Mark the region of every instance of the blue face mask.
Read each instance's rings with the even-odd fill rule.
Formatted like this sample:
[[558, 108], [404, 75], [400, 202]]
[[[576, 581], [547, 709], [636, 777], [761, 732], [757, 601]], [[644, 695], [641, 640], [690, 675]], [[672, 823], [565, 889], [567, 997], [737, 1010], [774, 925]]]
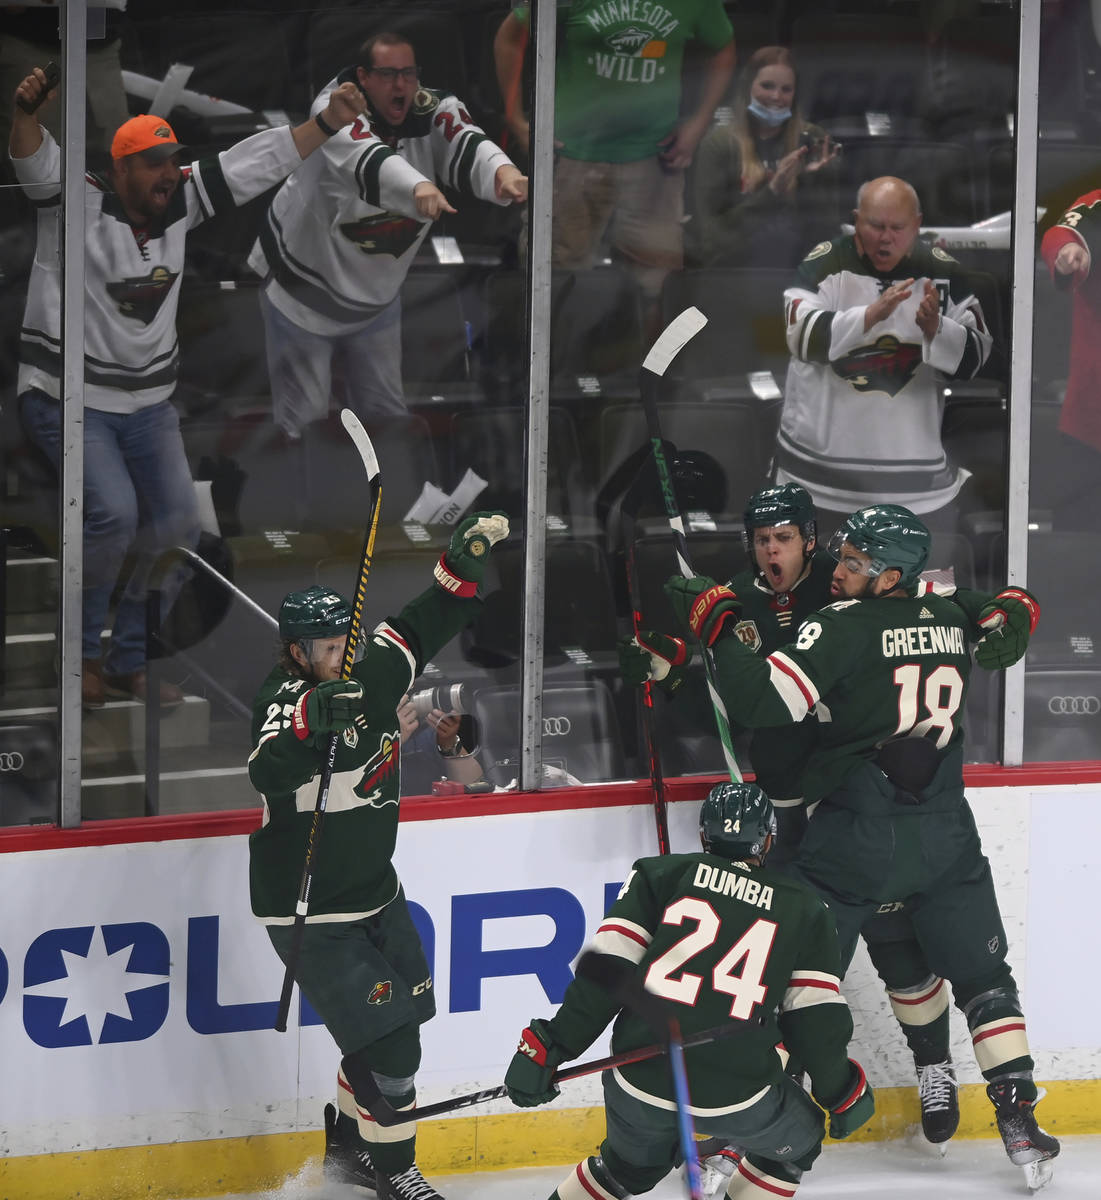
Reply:
[[764, 124], [771, 126], [779, 125], [790, 119], [792, 113], [790, 108], [782, 109], [767, 108], [754, 99], [748, 104], [748, 111]]

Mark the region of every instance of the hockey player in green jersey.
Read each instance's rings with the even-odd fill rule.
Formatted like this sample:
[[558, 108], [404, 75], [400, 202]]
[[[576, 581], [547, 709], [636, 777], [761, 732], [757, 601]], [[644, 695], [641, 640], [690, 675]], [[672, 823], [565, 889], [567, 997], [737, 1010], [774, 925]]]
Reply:
[[381, 1129], [356, 1097], [374, 1089], [370, 1077], [395, 1109], [411, 1109], [415, 1102], [414, 1079], [421, 1057], [419, 1026], [435, 1013], [430, 970], [392, 862], [399, 820], [399, 701], [429, 659], [477, 615], [482, 603], [475, 597], [486, 563], [485, 549], [508, 535], [508, 519], [500, 513], [476, 513], [459, 523], [435, 569], [435, 584], [376, 627], [347, 680], [339, 676], [352, 610], [343, 596], [317, 586], [288, 594], [280, 609], [281, 656], [254, 701], [249, 779], [263, 798], [263, 822], [250, 837], [250, 887], [253, 912], [265, 925], [276, 952], [285, 960], [291, 943], [297, 896], [321, 770], [332, 734], [340, 733], [295, 979], [342, 1051], [335, 1106], [327, 1106], [325, 1172], [329, 1180], [376, 1189], [381, 1200], [441, 1200], [414, 1164], [416, 1121]]
[[[726, 1193], [736, 1200], [789, 1199], [819, 1153], [824, 1132], [823, 1112], [783, 1070], [774, 1046], [782, 1038], [808, 1067], [814, 1099], [828, 1112], [830, 1136], [843, 1139], [872, 1117], [874, 1102], [862, 1068], [846, 1056], [853, 1022], [839, 986], [840, 958], [834, 923], [827, 908], [811, 889], [766, 867], [774, 826], [772, 803], [756, 784], [724, 783], [711, 790], [700, 810], [701, 852], [644, 858], [635, 862], [617, 899], [596, 932], [591, 948], [619, 959], [678, 1022], [686, 1036], [729, 1019], [746, 1022], [743, 1031], [685, 1052], [692, 1114], [697, 1132], [737, 1142], [746, 1152]], [[597, 1154], [581, 1161], [552, 1194], [551, 1200], [618, 1200], [649, 1191], [675, 1166], [678, 1154], [677, 1114], [668, 1062], [655, 1058], [618, 1067], [603, 1074], [608, 1133]], [[612, 1052], [632, 1050], [653, 1040], [652, 1027], [592, 980], [578, 977], [569, 984], [557, 1013], [548, 1020], [533, 1019], [524, 1031], [504, 1081], [512, 1100], [523, 1107], [547, 1103], [558, 1094], [551, 1077], [558, 1065], [583, 1053], [613, 1019]]]
[[991, 875], [962, 786], [962, 715], [971, 668], [971, 644], [980, 666], [1002, 666], [1019, 658], [1039, 618], [1039, 605], [1024, 588], [1009, 587], [973, 613], [964, 612], [964, 599], [950, 600], [916, 586], [929, 554], [930, 532], [908, 509], [884, 503], [856, 511], [842, 524], [829, 545], [838, 560], [830, 585], [835, 602], [802, 623], [793, 644], [760, 658], [730, 634], [741, 613], [735, 593], [705, 578], [670, 578], [665, 589], [683, 622], [714, 654], [722, 696], [733, 720], [753, 728], [799, 722], [818, 704], [830, 712], [805, 774], [807, 801], [820, 801], [791, 869], [826, 898], [837, 924], [843, 965], [847, 967], [863, 924], [886, 905], [907, 916], [931, 970], [951, 983], [956, 1004], [964, 1014], [1007, 1152], [1034, 1188], [1048, 1181], [1059, 1143], [1038, 1127], [1033, 1110], [1038, 1096], [1020, 1000], [1006, 957], [1006, 942]]
[[[732, 578], [729, 585], [743, 606], [733, 633], [762, 657], [792, 642], [802, 621], [828, 604], [836, 559], [816, 542], [817, 524], [813, 499], [801, 485], [790, 483], [763, 489], [749, 498], [743, 516], [744, 540], [752, 565]], [[891, 1007], [915, 1060], [923, 1135], [929, 1142], [944, 1147], [959, 1125], [958, 1089], [949, 1044], [948, 990], [943, 980], [931, 972], [904, 913], [875, 914], [861, 930], [872, 961], [885, 986]], [[779, 832], [769, 862], [778, 868], [794, 857], [808, 822], [802, 794], [804, 768], [817, 741], [820, 724], [812, 712], [797, 724], [755, 729], [748, 752], [755, 779], [769, 795], [776, 811]], [[625, 677], [635, 683], [652, 676], [659, 659], [641, 648], [636, 641], [619, 649]], [[707, 696], [694, 694], [695, 717], [702, 725], [714, 720]], [[642, 632], [638, 639], [652, 647], [660, 645], [661, 634]]]

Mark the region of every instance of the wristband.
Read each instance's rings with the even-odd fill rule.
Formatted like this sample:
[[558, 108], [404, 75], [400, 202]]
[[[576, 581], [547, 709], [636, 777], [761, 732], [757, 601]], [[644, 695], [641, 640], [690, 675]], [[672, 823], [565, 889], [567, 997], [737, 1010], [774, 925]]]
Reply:
[[333, 137], [339, 130], [331, 126], [326, 122], [319, 112], [314, 118], [316, 124], [323, 134], [327, 137]]
[[437, 743], [437, 751], [439, 755], [446, 758], [465, 757], [467, 753], [461, 742], [461, 740], [457, 738], [453, 746], [449, 749], [444, 749]]
[[464, 598], [469, 598], [476, 595], [478, 587], [478, 582], [462, 579], [453, 572], [447, 562], [445, 552], [436, 565], [433, 572], [436, 583], [446, 592]]
[[302, 695], [296, 703], [292, 712], [291, 725], [294, 734], [298, 740], [303, 741], [308, 737], [311, 731], [308, 724], [307, 715], [307, 702], [314, 689], [312, 687]]

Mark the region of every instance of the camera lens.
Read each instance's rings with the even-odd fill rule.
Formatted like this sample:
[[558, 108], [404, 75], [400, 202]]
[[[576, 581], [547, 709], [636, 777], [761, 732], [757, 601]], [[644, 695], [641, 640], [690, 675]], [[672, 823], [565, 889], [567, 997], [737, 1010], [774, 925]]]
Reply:
[[464, 714], [467, 710], [465, 684], [453, 683], [419, 690], [411, 695], [410, 701], [419, 719], [424, 720], [432, 709], [438, 709], [444, 713]]

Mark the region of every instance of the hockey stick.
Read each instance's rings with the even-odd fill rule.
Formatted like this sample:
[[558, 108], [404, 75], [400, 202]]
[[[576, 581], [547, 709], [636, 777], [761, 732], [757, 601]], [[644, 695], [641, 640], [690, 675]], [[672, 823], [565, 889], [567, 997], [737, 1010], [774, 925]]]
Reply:
[[[683, 520], [665, 453], [656, 400], [657, 381], [662, 377], [676, 355], [707, 323], [707, 319], [696, 307], [689, 307], [676, 316], [657, 338], [642, 363], [640, 387], [650, 443], [670, 527], [679, 571], [686, 579], [696, 575], [691, 565]], [[725, 762], [731, 779], [737, 782], [742, 778], [733, 748], [728, 715], [718, 690], [714, 664], [709, 649], [700, 642], [700, 646], [710, 698], [714, 711]]]
[[[640, 708], [643, 735], [646, 746], [647, 761], [653, 801], [659, 852], [663, 856], [670, 852], [670, 845], [664, 777], [654, 720], [653, 682], [647, 679], [642, 686]], [[632, 615], [632, 628], [637, 639], [641, 626], [641, 597], [635, 555], [635, 540], [633, 530], [626, 546], [626, 567], [628, 594]]]
[[[348, 679], [356, 657], [362, 630], [367, 581], [370, 570], [381, 505], [381, 474], [377, 456], [367, 433], [353, 412], [346, 408], [341, 411], [341, 419], [361, 458], [367, 476], [370, 498], [368, 520], [352, 603], [352, 616], [341, 665], [340, 679]], [[322, 824], [341, 734], [337, 732], [331, 735], [319, 782], [317, 798], [308, 837], [306, 854], [296, 907], [290, 947], [285, 962], [285, 974], [274, 1029], [280, 1032], [286, 1031], [296, 966], [300, 955]]]
[[[484, 1103], [507, 1096], [507, 1088], [501, 1085], [409, 1110], [395, 1110], [377, 1088], [372, 1077], [371, 1084], [374, 1089], [370, 1096], [364, 1097], [357, 1092], [357, 1100], [365, 1104], [375, 1122], [383, 1127], [440, 1116], [462, 1108]], [[619, 1066], [660, 1056], [668, 1051], [667, 1042], [663, 1041], [561, 1069], [553, 1074], [552, 1083], [557, 1084]], [[688, 1035], [683, 1040], [683, 1046], [690, 1047], [707, 1044], [741, 1032], [745, 1026], [735, 1022], [729, 1022]]]
[[670, 1015], [654, 994], [645, 988], [632, 964], [617, 956], [590, 950], [581, 955], [576, 968], [576, 977], [588, 979], [609, 993], [622, 1005], [630, 1009], [663, 1036], [671, 1071], [680, 1147], [686, 1170], [686, 1181], [690, 1200], [703, 1200], [700, 1166], [691, 1109], [687, 1070], [684, 1054], [685, 1046], [692, 1045], [691, 1039], [682, 1037], [678, 1021]]

